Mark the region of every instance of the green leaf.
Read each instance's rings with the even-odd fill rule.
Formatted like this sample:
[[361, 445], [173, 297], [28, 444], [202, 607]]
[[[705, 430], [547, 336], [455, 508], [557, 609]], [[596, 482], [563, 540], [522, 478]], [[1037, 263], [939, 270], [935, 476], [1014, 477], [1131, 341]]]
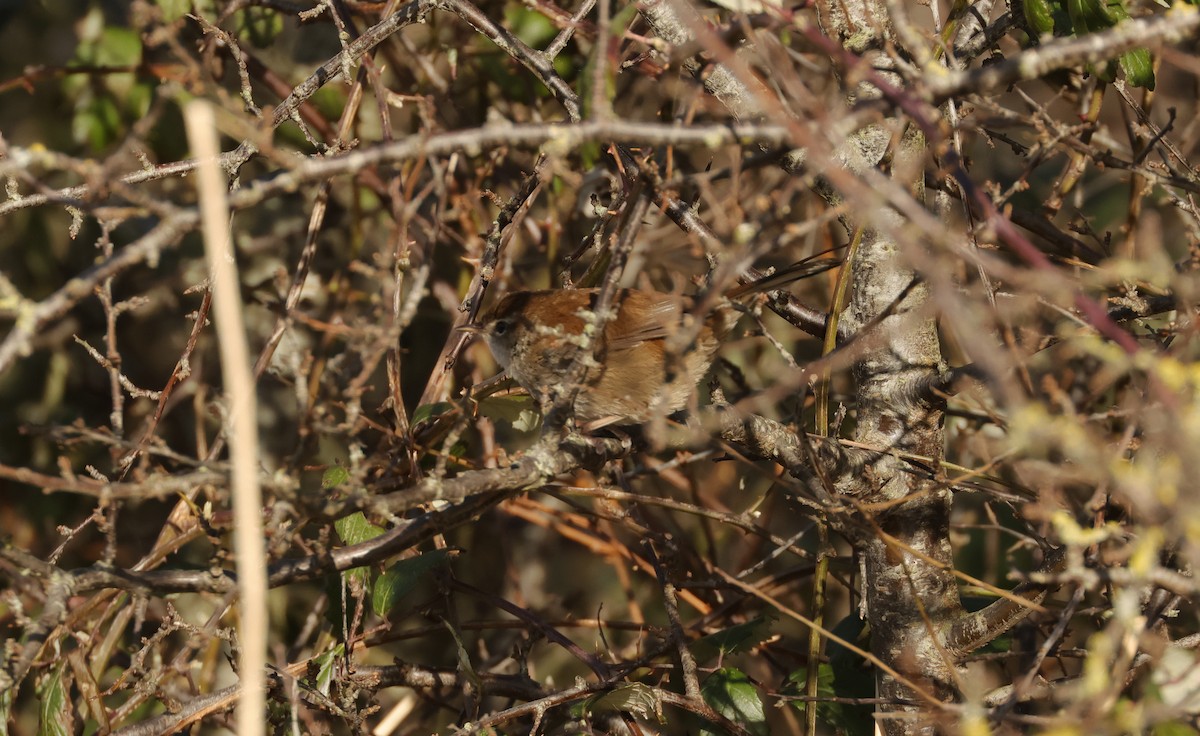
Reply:
[[94, 151], [103, 150], [116, 139], [121, 128], [120, 112], [112, 95], [102, 93], [98, 96], [92, 96], [76, 113], [72, 122], [72, 130], [75, 140], [80, 143], [86, 142]]
[[479, 404], [480, 414], [492, 420], [502, 420], [511, 424], [516, 431], [526, 432], [536, 430], [541, 425], [541, 416], [533, 399], [527, 395], [512, 395], [508, 396], [490, 396], [482, 400]]
[[411, 425], [416, 426], [432, 418], [448, 412], [456, 408], [453, 404], [446, 402], [438, 402], [433, 404], [427, 404], [417, 407], [412, 414]]
[[[335, 530], [345, 545], [359, 544], [370, 540], [384, 533], [384, 529], [372, 524], [367, 520], [362, 512], [356, 512], [333, 522]], [[369, 581], [369, 570], [365, 567], [357, 567], [345, 571], [341, 574], [351, 586], [359, 586], [357, 590], [364, 590]]]
[[[740, 725], [755, 736], [765, 736], [768, 732], [763, 705], [757, 689], [746, 674], [735, 668], [722, 668], [710, 675], [701, 686], [701, 694], [705, 701], [716, 711], [730, 720]], [[700, 733], [707, 734], [716, 733], [705, 727]]]
[[[1075, 35], [1079, 36], [1112, 28], [1130, 17], [1123, 0], [1066, 0], [1068, 13]], [[1154, 90], [1155, 82], [1152, 61], [1148, 48], [1137, 48], [1122, 54], [1115, 65], [1112, 61], [1088, 68], [1100, 78], [1110, 82], [1115, 79], [1117, 65], [1122, 70], [1129, 85]]]
[[1155, 80], [1151, 56], [1148, 48], [1138, 48], [1128, 51], [1119, 57], [1119, 63], [1128, 84], [1134, 87], [1143, 87], [1151, 91], [1155, 89]]
[[773, 635], [772, 627], [778, 618], [775, 614], [767, 614], [701, 638], [691, 643], [689, 647], [698, 661], [706, 661], [716, 657], [750, 649]]
[[313, 658], [308, 665], [310, 674], [315, 668], [315, 676], [311, 678], [305, 678], [306, 682], [316, 690], [327, 697], [330, 693], [330, 687], [336, 672], [336, 662], [344, 656], [345, 649], [343, 644], [339, 643], [331, 649]]
[[333, 522], [335, 529], [344, 544], [353, 545], [368, 541], [384, 533], [384, 529], [372, 524], [367, 520], [362, 512], [356, 512]]
[[1196, 736], [1198, 732], [1196, 729], [1185, 723], [1180, 721], [1170, 721], [1156, 724], [1150, 732], [1153, 736]]
[[149, 111], [155, 95], [155, 85], [147, 82], [135, 80], [126, 94], [123, 107], [127, 119], [136, 120], [143, 118]]
[[1053, 33], [1055, 24], [1052, 10], [1048, 0], [1023, 0], [1023, 7], [1024, 14], [1028, 28], [1037, 35], [1048, 35]]
[[349, 474], [348, 470], [341, 466], [333, 466], [326, 469], [322, 477], [321, 486], [323, 490], [330, 490], [339, 486], [346, 482], [349, 478]]
[[256, 47], [262, 49], [270, 47], [276, 38], [284, 29], [282, 14], [270, 9], [255, 7], [250, 7], [237, 12], [234, 17], [235, 26], [239, 35], [248, 40]]
[[1103, 23], [1104, 15], [1101, 9], [1104, 5], [1104, 0], [1067, 0], [1068, 13], [1075, 35], [1080, 36], [1105, 27]]
[[98, 65], [113, 66], [130, 66], [135, 65], [139, 62], [142, 52], [142, 46], [139, 32], [133, 29], [117, 26], [108, 26], [102, 32], [97, 42], [95, 53], [95, 61]]
[[190, 3], [186, 0], [156, 0], [164, 21], [169, 23], [181, 19], [190, 9]]
[[397, 603], [416, 587], [431, 570], [446, 564], [449, 558], [449, 550], [441, 549], [399, 561], [377, 578], [372, 591], [372, 609], [377, 616], [384, 617], [394, 608]]
[[39, 702], [39, 715], [38, 736], [69, 736], [74, 732], [72, 711], [67, 692], [69, 688], [64, 677], [65, 661], [46, 676], [39, 684], [37, 690]]
[[608, 691], [589, 698], [584, 704], [584, 714], [612, 712], [625, 712], [646, 720], [653, 718], [661, 724], [666, 722], [662, 710], [662, 702], [655, 690], [642, 683], [627, 683]]
[[370, 572], [367, 567], [359, 566], [361, 567], [351, 568], [342, 573], [343, 576], [352, 595], [357, 595], [357, 591], [365, 591], [370, 581]]
[[475, 669], [464, 644], [457, 630], [446, 620], [442, 618], [442, 622], [453, 638], [456, 645], [456, 652], [459, 671], [464, 674], [473, 686], [477, 689], [482, 689], [482, 681]]
[[[817, 673], [817, 695], [822, 697], [871, 698], [875, 691], [874, 670], [860, 655], [831, 640], [826, 646], [829, 662], [820, 664]], [[874, 732], [873, 708], [869, 706], [826, 702], [818, 702], [816, 706], [818, 719], [841, 733], [851, 736], [871, 736]], [[843, 639], [865, 648], [869, 646], [865, 623], [855, 615], [845, 616], [832, 631]], [[798, 670], [789, 677], [788, 691], [804, 695], [807, 676], [805, 670]], [[803, 712], [808, 704], [803, 701], [792, 701], [793, 707]]]
[[521, 432], [531, 432], [537, 430], [540, 426], [542, 421], [542, 417], [540, 413], [532, 409], [521, 414], [517, 419], [512, 422], [512, 425], [515, 430]]
[[576, 148], [580, 157], [583, 170], [589, 171], [597, 165], [602, 157], [602, 150], [599, 144], [593, 140], [589, 140]]
[[[818, 721], [833, 728], [837, 732], [853, 736], [870, 736], [874, 730], [874, 723], [871, 707], [867, 706], [829, 702], [791, 701], [791, 705], [803, 714], [810, 707], [816, 707]], [[839, 692], [838, 682], [833, 665], [826, 663], [818, 665], [816, 696], [823, 698], [848, 697], [870, 697], [873, 692], [873, 681], [869, 683], [872, 688], [868, 692], [851, 695], [846, 695]], [[805, 694], [807, 678], [805, 670], [798, 670], [791, 675], [788, 691], [798, 694]], [[856, 692], [862, 689], [855, 687]]]
[[506, 25], [515, 36], [533, 48], [540, 49], [546, 46], [558, 33], [558, 29], [550, 19], [542, 13], [514, 4], [507, 6], [505, 11]]
[[[153, 96], [153, 88], [149, 82], [139, 82], [136, 73], [107, 70], [100, 74], [76, 78], [69, 77], [62, 82], [62, 88], [75, 107], [71, 121], [73, 137], [78, 143], [85, 143], [96, 151], [104, 151], [125, 134], [127, 121], [135, 120], [144, 115]], [[75, 50], [74, 61], [80, 64], [114, 67], [136, 67], [142, 58], [142, 44], [139, 32], [126, 27], [105, 25], [104, 14], [94, 11], [84, 16], [78, 25], [80, 41]]]
[[1110, 22], [1110, 27], [1130, 18], [1130, 16], [1126, 8], [1123, 0], [1108, 0], [1105, 4], [1105, 8], [1106, 14]]

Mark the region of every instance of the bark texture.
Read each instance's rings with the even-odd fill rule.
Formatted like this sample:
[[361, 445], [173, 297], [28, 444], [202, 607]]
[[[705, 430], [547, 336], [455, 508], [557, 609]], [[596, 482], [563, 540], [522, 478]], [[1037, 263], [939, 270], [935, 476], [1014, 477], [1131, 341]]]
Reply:
[[[933, 475], [900, 458], [900, 453], [930, 458], [926, 468], [937, 468], [944, 446], [942, 407], [920, 398], [918, 386], [931, 385], [945, 369], [933, 314], [927, 307], [928, 293], [905, 257], [904, 247], [920, 247], [900, 240], [908, 224], [898, 212], [886, 207], [861, 215], [854, 211], [844, 219], [847, 229], [861, 238], [854, 262], [851, 296], [845, 320], [855, 332], [870, 331], [854, 366], [857, 386], [855, 440], [878, 450], [864, 471], [841, 476], [836, 490], [857, 503], [858, 514], [845, 525], [860, 557], [865, 605], [873, 652], [897, 674], [880, 671], [877, 686], [881, 698], [905, 703], [881, 705], [881, 726], [887, 734], [931, 733], [936, 730], [937, 703], [956, 700], [954, 660], [943, 645], [944, 633], [962, 615], [949, 536], [951, 493]], [[897, 117], [858, 130], [835, 158], [856, 174], [869, 167], [881, 167], [922, 202], [926, 139]], [[872, 0], [840, 0], [822, 5], [825, 30], [853, 52], [866, 56], [877, 70], [895, 84], [892, 59], [884, 52], [894, 44], [886, 5]], [[878, 90], [860, 83], [848, 96], [859, 99], [878, 97]]]

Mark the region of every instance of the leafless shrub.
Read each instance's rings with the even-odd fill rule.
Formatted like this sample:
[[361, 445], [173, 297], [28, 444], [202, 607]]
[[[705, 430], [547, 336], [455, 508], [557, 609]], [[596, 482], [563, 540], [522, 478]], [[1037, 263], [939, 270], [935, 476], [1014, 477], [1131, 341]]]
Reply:
[[[865, 732], [875, 719], [887, 732], [1196, 729], [1199, 709], [1194, 605], [1200, 432], [1195, 338], [1198, 30], [1192, 6], [851, 2], [699, 8], [682, 1], [474, 4], [467, 0], [277, 2], [138, 0], [126, 6], [80, 2], [29, 7], [0, 18], [0, 171], [8, 196], [0, 205], [0, 500], [3, 650], [0, 719], [11, 733], [199, 733], [234, 727], [238, 701], [253, 703], [244, 667], [266, 675], [266, 715], [244, 708], [238, 732], [507, 733]], [[467, 391], [496, 373], [490, 354], [459, 330], [500, 294], [523, 288], [630, 285], [692, 295], [698, 319], [735, 286], [800, 261], [840, 266], [745, 299], [740, 327], [688, 415], [619, 431], [581, 431], [556, 411], [541, 429], [535, 404], [518, 392]], [[192, 99], [215, 110], [232, 218], [203, 214], [184, 113]], [[248, 341], [257, 396], [258, 462], [232, 461], [229, 392], [220, 345]], [[214, 325], [214, 296], [201, 242], [228, 226], [235, 248], [241, 299], [244, 334]], [[266, 557], [234, 546], [233, 476], [239, 468], [262, 488]], [[268, 576], [265, 608], [238, 591], [255, 568]], [[268, 617], [266, 642], [245, 627], [251, 613]]]

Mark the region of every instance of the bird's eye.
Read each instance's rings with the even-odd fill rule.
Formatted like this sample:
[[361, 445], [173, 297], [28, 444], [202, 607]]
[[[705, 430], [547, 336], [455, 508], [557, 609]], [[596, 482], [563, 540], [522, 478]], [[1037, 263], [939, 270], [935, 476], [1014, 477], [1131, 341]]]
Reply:
[[498, 335], [502, 335], [506, 333], [509, 327], [507, 320], [497, 320], [492, 327], [493, 334]]

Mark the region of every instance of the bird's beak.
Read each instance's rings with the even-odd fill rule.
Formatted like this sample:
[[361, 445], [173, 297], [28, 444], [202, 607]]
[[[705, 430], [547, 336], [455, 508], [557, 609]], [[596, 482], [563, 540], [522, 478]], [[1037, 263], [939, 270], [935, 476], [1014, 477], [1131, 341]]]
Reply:
[[457, 332], [464, 332], [473, 335], [482, 335], [484, 332], [484, 326], [479, 324], [469, 323], [463, 324], [455, 328]]

